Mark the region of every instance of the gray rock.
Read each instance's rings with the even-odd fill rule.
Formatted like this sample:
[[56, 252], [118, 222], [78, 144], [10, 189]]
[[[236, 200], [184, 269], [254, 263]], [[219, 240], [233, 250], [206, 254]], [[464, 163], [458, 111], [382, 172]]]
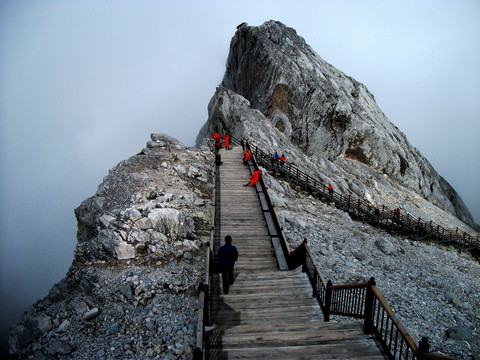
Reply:
[[57, 355], [58, 354], [62, 355], [66, 355], [70, 354], [72, 350], [70, 346], [66, 343], [61, 341], [54, 341], [50, 346], [48, 350], [48, 353], [53, 356]]
[[56, 331], [59, 333], [63, 333], [67, 332], [70, 326], [70, 321], [67, 319], [65, 319], [59, 326]]
[[120, 291], [122, 295], [123, 294], [127, 300], [132, 300], [133, 298], [132, 288], [130, 284], [125, 284], [121, 287]]
[[354, 255], [356, 259], [360, 261], [364, 261], [368, 258], [368, 254], [364, 251], [363, 250], [359, 250], [359, 251], [354, 252]]
[[31, 332], [34, 337], [38, 337], [42, 335], [46, 332], [52, 329], [52, 325], [51, 318], [48, 316], [44, 314], [40, 314], [40, 315], [33, 317], [28, 320], [28, 326]]
[[102, 349], [100, 349], [96, 354], [97, 357], [102, 358], [105, 356], [105, 351]]
[[12, 352], [16, 353], [22, 348], [33, 340], [32, 334], [28, 328], [22, 325], [18, 325], [10, 332], [9, 341], [9, 345]]
[[94, 308], [84, 314], [83, 319], [88, 321], [96, 317], [100, 314], [100, 310], [98, 308]]
[[396, 252], [395, 248], [391, 242], [390, 241], [383, 238], [379, 238], [375, 240], [375, 244], [379, 250], [381, 250], [384, 254], [388, 255], [392, 255], [396, 254]]
[[77, 313], [75, 314], [82, 314], [88, 311], [89, 308], [85, 301], [78, 299], [76, 299], [70, 303], [71, 308]]
[[449, 328], [446, 332], [447, 336], [452, 339], [457, 340], [470, 340], [472, 337], [471, 332], [466, 328], [462, 326], [454, 326], [456, 327]]

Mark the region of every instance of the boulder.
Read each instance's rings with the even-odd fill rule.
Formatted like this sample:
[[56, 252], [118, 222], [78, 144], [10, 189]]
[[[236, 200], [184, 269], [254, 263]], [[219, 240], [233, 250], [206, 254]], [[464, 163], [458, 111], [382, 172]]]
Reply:
[[391, 242], [390, 241], [383, 238], [378, 238], [375, 240], [375, 244], [379, 250], [380, 250], [386, 255], [392, 255], [396, 254], [396, 252], [395, 248]]
[[116, 259], [121, 260], [131, 259], [135, 258], [135, 248], [133, 245], [129, 244], [124, 241], [119, 241], [117, 246], [115, 249]]

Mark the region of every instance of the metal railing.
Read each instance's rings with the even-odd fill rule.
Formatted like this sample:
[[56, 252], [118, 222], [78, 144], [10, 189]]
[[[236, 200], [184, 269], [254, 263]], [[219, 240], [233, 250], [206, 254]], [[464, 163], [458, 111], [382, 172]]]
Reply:
[[212, 194], [212, 215], [210, 236], [210, 240], [207, 244], [205, 263], [205, 281], [199, 284], [197, 322], [196, 343], [193, 356], [193, 360], [205, 360], [207, 353], [205, 327], [210, 325], [211, 314], [214, 309], [211, 308], [211, 297], [219, 290], [215, 288], [217, 284], [212, 280], [212, 270], [214, 255], [214, 245], [219, 241], [220, 231], [220, 193], [219, 189], [220, 183], [220, 174], [218, 165], [215, 161], [214, 170], [214, 188]]
[[[290, 270], [302, 265], [302, 270], [308, 275], [312, 288], [312, 296], [316, 298], [323, 312], [325, 321], [329, 321], [331, 315], [345, 316], [363, 319], [364, 323], [363, 327], [364, 333], [374, 335], [382, 347], [388, 358], [394, 360], [423, 359], [453, 360], [454, 358], [428, 352], [430, 347], [427, 337], [423, 337], [417, 346], [377, 288], [373, 277], [366, 283], [339, 285], [333, 285], [331, 281], [326, 282], [321, 273], [319, 267], [315, 264], [313, 256], [306, 240], [294, 250], [290, 251], [282, 230], [281, 241], [286, 243], [282, 245]], [[304, 176], [306, 184], [312, 182], [322, 189], [323, 195], [329, 197], [333, 201], [337, 200], [340, 204], [347, 204], [350, 208], [359, 207], [373, 214], [378, 218], [390, 216], [389, 211], [384, 208], [380, 211], [360, 199], [353, 199], [349, 196], [345, 199], [341, 194], [329, 191], [327, 185], [318, 183], [313, 178]], [[254, 157], [252, 161], [255, 168], [258, 168], [257, 160], [259, 152], [261, 158], [268, 158], [265, 154], [260, 153], [257, 148], [253, 148]], [[251, 144], [245, 143], [244, 145], [252, 150]], [[283, 164], [284, 169], [294, 166]], [[261, 178], [262, 188], [269, 195], [265, 190], [263, 180]], [[301, 172], [296, 168], [295, 172], [300, 176]], [[273, 215], [276, 219], [276, 214], [273, 210]]]
[[401, 360], [416, 359], [427, 359], [450, 360], [454, 358], [432, 353], [429, 352], [428, 338], [423, 337], [417, 346], [377, 288], [374, 278], [365, 283], [341, 285], [333, 285], [330, 281], [326, 282], [321, 274], [320, 270], [314, 261], [306, 240], [290, 254], [295, 264], [301, 264], [310, 281], [313, 292], [312, 296], [316, 298], [324, 315], [324, 321], [329, 321], [331, 315], [338, 315], [364, 319], [363, 330], [365, 334], [373, 334], [379, 342], [389, 359]]
[[314, 195], [326, 201], [334, 202], [337, 207], [349, 213], [352, 218], [382, 228], [391, 233], [407, 235], [415, 240], [428, 240], [433, 242], [451, 244], [463, 251], [470, 250], [475, 257], [480, 256], [480, 235], [474, 236], [458, 228], [451, 230], [431, 221], [427, 221], [419, 217], [417, 218], [407, 213], [395, 214], [395, 211], [382, 206], [374, 206], [364, 200], [348, 194], [347, 195], [328, 189], [328, 185], [304, 172], [294, 165], [288, 162], [279, 163], [257, 146], [245, 140], [245, 146], [251, 150], [257, 163], [269, 169], [274, 169], [274, 173], [304, 188]]

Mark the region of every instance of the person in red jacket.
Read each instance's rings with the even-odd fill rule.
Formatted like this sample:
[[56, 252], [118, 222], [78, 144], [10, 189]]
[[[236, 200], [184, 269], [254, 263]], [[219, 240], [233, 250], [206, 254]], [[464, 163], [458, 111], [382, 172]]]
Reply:
[[223, 136], [224, 140], [224, 146], [226, 150], [230, 150], [230, 136], [227, 134], [226, 134]]
[[284, 154], [282, 154], [280, 158], [280, 166], [283, 166], [286, 160], [286, 158]]
[[245, 152], [245, 157], [243, 161], [244, 161], [244, 165], [247, 165], [247, 161], [251, 159], [252, 159], [253, 156], [250, 150], [248, 149], [246, 149]]
[[250, 187], [253, 187], [254, 184], [259, 181], [262, 170], [260, 169], [255, 171], [254, 171], [251, 177], [251, 180], [247, 183], [243, 185], [246, 186], [250, 185]]
[[333, 195], [333, 187], [330, 183], [328, 186], [328, 190], [330, 195]]
[[400, 217], [400, 214], [401, 212], [399, 208], [396, 208], [394, 211], [394, 216], [398, 218]]
[[217, 131], [213, 135], [214, 142], [215, 146], [215, 150], [218, 151], [221, 147], [221, 143], [220, 136]]

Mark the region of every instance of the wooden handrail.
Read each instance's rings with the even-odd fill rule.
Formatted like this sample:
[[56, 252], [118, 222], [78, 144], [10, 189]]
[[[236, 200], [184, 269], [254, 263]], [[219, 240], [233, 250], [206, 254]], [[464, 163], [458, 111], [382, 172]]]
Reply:
[[[454, 358], [428, 352], [428, 338], [422, 338], [421, 346], [417, 346], [386, 301], [376, 286], [373, 277], [366, 283], [334, 285], [330, 282], [325, 283], [319, 268], [314, 262], [311, 251], [306, 240], [291, 252], [294, 254], [300, 252], [304, 254], [303, 266], [313, 288], [313, 296], [317, 298], [324, 314], [325, 321], [328, 321], [331, 314], [347, 316], [359, 317], [364, 319], [364, 332], [374, 334], [377, 339], [387, 353], [389, 358], [398, 360], [415, 359], [458, 360]], [[334, 307], [340, 308], [346, 304], [360, 311], [352, 314], [336, 311]], [[342, 304], [332, 305], [332, 300], [338, 300], [343, 298], [335, 296], [335, 292], [341, 292], [347, 291]], [[347, 292], [350, 290], [362, 290], [362, 292]], [[315, 280], [319, 278], [320, 284]]]
[[210, 301], [212, 266], [215, 235], [219, 230], [220, 223], [216, 217], [220, 215], [219, 202], [219, 194], [218, 190], [219, 182], [219, 177], [218, 164], [214, 164], [214, 173], [215, 185], [212, 192], [212, 212], [210, 238], [210, 242], [207, 243], [205, 265], [205, 281], [199, 284], [197, 322], [196, 345], [193, 354], [193, 360], [201, 360], [205, 359], [205, 326], [210, 324], [210, 315], [211, 310]]
[[[330, 193], [327, 189], [326, 185], [319, 180], [313, 178], [289, 162], [285, 162], [283, 166], [276, 165], [275, 169], [280, 173], [286, 173], [287, 178], [294, 178], [296, 183], [301, 185], [313, 192], [319, 193], [325, 198], [335, 202], [338, 207], [346, 211], [357, 210], [371, 217], [366, 221], [382, 220], [389, 219], [396, 222], [399, 226], [403, 226], [407, 231], [414, 223], [418, 231], [412, 231], [412, 237], [416, 240], [425, 237], [434, 237], [438, 238], [440, 242], [447, 242], [455, 244], [462, 249], [475, 249], [474, 256], [480, 256], [480, 235], [475, 237], [464, 231], [459, 232], [458, 227], [455, 232], [431, 221], [426, 221], [403, 212], [397, 216], [394, 215], [394, 211], [385, 208], [385, 206], [373, 206], [362, 199], [353, 197], [350, 195], [345, 196], [341, 193], [334, 191]], [[264, 164], [271, 165], [271, 157], [254, 144], [248, 141], [248, 145], [256, 156], [257, 160]], [[376, 209], [383, 209], [379, 218], [375, 213]]]

